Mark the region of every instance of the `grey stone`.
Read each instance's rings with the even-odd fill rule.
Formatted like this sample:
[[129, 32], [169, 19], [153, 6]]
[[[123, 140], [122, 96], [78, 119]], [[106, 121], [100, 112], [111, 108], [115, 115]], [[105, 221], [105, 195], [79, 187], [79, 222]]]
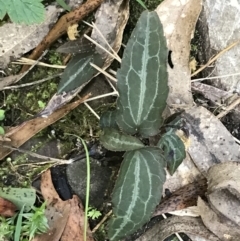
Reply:
[[[91, 167], [90, 194], [90, 205], [98, 208], [99, 207], [101, 206], [104, 200], [104, 194], [108, 186], [108, 184], [110, 180], [111, 173], [111, 169], [108, 167], [102, 166], [100, 162], [97, 160], [91, 158]], [[80, 197], [83, 202], [85, 201], [86, 193], [86, 182], [87, 176], [86, 163], [86, 159], [82, 159], [82, 160], [77, 161], [67, 166], [67, 170], [66, 171], [69, 184], [74, 192]]]
[[[200, 59], [202, 63], [206, 63], [214, 54], [221, 51], [227, 47], [231, 44], [240, 39], [240, 0], [227, 0], [223, 1], [219, 0], [214, 1], [210, 0], [203, 0], [203, 7], [197, 26], [197, 30], [200, 34], [201, 38], [202, 52]], [[206, 76], [210, 74], [213, 76], [217, 76], [228, 75], [240, 72], [239, 58], [240, 54], [240, 46], [239, 44], [234, 47], [225, 53], [219, 58], [217, 60], [213, 68], [206, 68], [204, 75]], [[234, 91], [240, 93], [240, 79], [237, 75], [235, 76], [230, 76], [226, 78], [219, 78], [209, 82], [213, 85], [228, 91]]]

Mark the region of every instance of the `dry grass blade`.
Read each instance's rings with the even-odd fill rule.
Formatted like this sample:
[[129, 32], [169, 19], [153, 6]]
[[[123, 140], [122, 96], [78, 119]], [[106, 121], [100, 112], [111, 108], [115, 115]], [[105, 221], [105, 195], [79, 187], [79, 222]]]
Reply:
[[65, 69], [67, 67], [65, 66], [59, 65], [55, 65], [47, 64], [43, 62], [38, 62], [38, 61], [27, 58], [21, 57], [23, 58], [21, 58], [16, 62], [12, 62], [13, 64], [26, 65], [35, 65], [42, 66], [46, 67], [55, 68]]
[[204, 65], [192, 74], [191, 77], [195, 76], [196, 75], [200, 72], [207, 67], [216, 60], [222, 55], [229, 50], [235, 46], [240, 43], [240, 40], [239, 40], [235, 42], [224, 49], [219, 53], [211, 59]]

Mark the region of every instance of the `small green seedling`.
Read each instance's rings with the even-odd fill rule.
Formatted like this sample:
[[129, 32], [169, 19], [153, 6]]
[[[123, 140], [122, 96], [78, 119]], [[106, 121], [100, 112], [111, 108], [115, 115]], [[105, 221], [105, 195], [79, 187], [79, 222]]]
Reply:
[[39, 100], [38, 103], [39, 108], [43, 109], [44, 107], [45, 109], [46, 103], [42, 102], [44, 101]]
[[[33, 205], [32, 209], [28, 212], [24, 212], [24, 205], [21, 209], [19, 213], [14, 216], [10, 218], [5, 218], [0, 216], [0, 241], [5, 240], [12, 240], [16, 241], [23, 240], [29, 240], [29, 241], [38, 234], [45, 233], [49, 229], [48, 222], [48, 221], [45, 215], [45, 209], [46, 203], [44, 203], [39, 207], [34, 207]], [[16, 217], [17, 221], [15, 222]]]
[[93, 220], [97, 219], [98, 218], [103, 214], [95, 208], [91, 207], [88, 208], [87, 216]]
[[[31, 24], [40, 23], [44, 21], [45, 11], [44, 6], [42, 2], [44, 0], [16, 0], [12, 1], [0, 0], [0, 20], [4, 18], [7, 13], [8, 15], [13, 22], [21, 24], [25, 24], [29, 25]], [[70, 11], [71, 9], [65, 2], [64, 0], [56, 0], [59, 5], [65, 9], [65, 10]]]

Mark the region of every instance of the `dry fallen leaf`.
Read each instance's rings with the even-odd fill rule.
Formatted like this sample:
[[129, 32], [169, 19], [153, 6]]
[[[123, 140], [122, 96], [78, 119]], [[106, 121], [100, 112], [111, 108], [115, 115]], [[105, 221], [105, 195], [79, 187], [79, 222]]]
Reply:
[[[61, 237], [61, 241], [67, 241], [76, 240], [81, 241], [83, 240], [84, 220], [84, 209], [82, 204], [78, 197], [75, 194], [72, 199], [66, 201], [62, 201], [55, 189], [52, 182], [51, 174], [49, 170], [42, 174], [41, 187], [42, 194], [44, 198], [47, 202], [47, 206], [46, 215], [48, 219], [48, 223], [50, 228], [48, 232], [45, 234], [38, 235], [33, 241], [58, 241]], [[87, 230], [87, 241], [94, 241], [92, 234], [89, 228]]]
[[166, 219], [158, 223], [137, 239], [134, 241], [162, 241], [164, 240], [171, 235], [178, 232], [181, 232], [193, 234], [199, 236], [205, 240], [210, 241], [221, 241], [217, 237], [208, 230], [205, 227], [200, 218], [171, 216], [173, 217], [171, 217]]
[[11, 217], [15, 215], [15, 211], [17, 210], [17, 207], [11, 202], [1, 197], [0, 198], [0, 215], [6, 217]]
[[[64, 106], [46, 118], [42, 117], [37, 117], [30, 120], [24, 122], [20, 125], [10, 129], [4, 136], [5, 137], [11, 139], [11, 143], [7, 142], [8, 145], [12, 145], [14, 147], [19, 147], [36, 134], [40, 131], [63, 117], [89, 97], [89, 95], [85, 96], [85, 97], [74, 102]], [[0, 146], [0, 161], [10, 153], [12, 152], [12, 150]]]
[[208, 174], [208, 193], [207, 197], [209, 204], [205, 203], [200, 197], [198, 200], [198, 205], [201, 217], [206, 227], [222, 240], [231, 241], [240, 241], [240, 208], [239, 210], [240, 203], [240, 163], [236, 162], [225, 162], [213, 166], [209, 169]]
[[181, 188], [174, 192], [174, 193], [170, 194], [170, 197], [166, 196], [162, 199], [160, 204], [157, 206], [153, 216], [161, 215], [162, 214], [172, 212], [172, 211], [184, 209], [188, 207], [195, 206], [197, 203], [198, 196], [204, 196], [207, 189], [207, 184], [206, 179], [200, 179]]
[[223, 162], [225, 163], [218, 164], [211, 167], [208, 172], [208, 200], [213, 207], [220, 213], [226, 217], [231, 220], [240, 227], [240, 168], [240, 163], [236, 162]]
[[187, 108], [193, 106], [193, 100], [191, 92], [191, 74], [189, 66], [190, 46], [190, 42], [194, 32], [196, 23], [202, 7], [202, 0], [189, 0], [185, 1], [175, 0], [165, 0], [160, 4], [156, 10], [163, 25], [168, 47], [171, 52], [171, 60], [173, 67], [168, 66], [169, 82], [168, 80], [169, 88], [169, 96], [167, 102], [170, 108], [174, 109], [179, 107], [180, 108]]
[[223, 216], [216, 213], [211, 209], [209, 205], [204, 202], [200, 197], [198, 200], [198, 206], [201, 217], [205, 226], [210, 230], [218, 237], [223, 241], [239, 241], [240, 239], [240, 231], [239, 227], [235, 226], [232, 222]]
[[42, 174], [41, 181], [41, 190], [45, 201], [47, 201], [46, 213], [45, 214], [48, 220], [49, 229], [47, 233], [37, 235], [33, 240], [34, 241], [59, 241], [68, 220], [70, 211], [70, 204], [66, 201], [62, 201], [58, 195], [52, 183], [51, 175], [50, 170], [49, 170]]
[[[61, 238], [61, 241], [67, 241], [74, 240], [83, 241], [84, 229], [84, 208], [81, 202], [77, 196], [75, 194], [73, 197], [69, 202], [71, 206], [71, 209], [68, 221], [65, 228]], [[92, 234], [89, 228], [88, 227], [87, 234], [87, 240], [90, 241], [94, 241]]]

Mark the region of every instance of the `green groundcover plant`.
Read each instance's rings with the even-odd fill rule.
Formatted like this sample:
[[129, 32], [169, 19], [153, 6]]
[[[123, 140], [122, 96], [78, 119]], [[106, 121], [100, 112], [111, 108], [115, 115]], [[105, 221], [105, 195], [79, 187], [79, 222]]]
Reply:
[[[45, 8], [42, 2], [44, 0], [0, 0], [0, 20], [4, 18], [7, 13], [8, 15], [13, 22], [21, 24], [26, 24], [30, 25], [31, 24], [40, 23], [44, 21]], [[56, 0], [56, 2], [60, 5], [66, 10], [70, 11], [70, 7], [63, 1], [65, 0]]]
[[15, 188], [10, 187], [6, 188], [0, 188], [0, 197], [4, 198], [12, 202], [20, 211], [12, 217], [6, 218], [0, 216], [0, 241], [4, 240], [24, 241], [31, 240], [36, 234], [45, 233], [49, 229], [48, 222], [47, 217], [46, 219], [45, 213], [46, 203], [44, 203], [39, 207], [35, 207], [34, 205], [36, 198], [36, 191], [32, 188]]
[[133, 32], [128, 42], [123, 55], [121, 66], [117, 73], [117, 88], [119, 92], [116, 110], [104, 113], [100, 121], [103, 131], [100, 140], [104, 147], [112, 151], [125, 151], [124, 157], [112, 196], [113, 210], [113, 217], [109, 223], [108, 228], [108, 235], [110, 240], [119, 240], [139, 229], [144, 224], [149, 221], [156, 206], [160, 201], [162, 193], [162, 189], [166, 178], [165, 168], [166, 166], [172, 175], [185, 157], [185, 148], [183, 143], [179, 137], [175, 134], [175, 128], [167, 128], [166, 132], [162, 134], [156, 146], [145, 145], [142, 141], [159, 133], [160, 128], [163, 124], [162, 114], [165, 108], [169, 90], [168, 85], [167, 62], [168, 52], [161, 22], [156, 12], [144, 11], [139, 19]]

